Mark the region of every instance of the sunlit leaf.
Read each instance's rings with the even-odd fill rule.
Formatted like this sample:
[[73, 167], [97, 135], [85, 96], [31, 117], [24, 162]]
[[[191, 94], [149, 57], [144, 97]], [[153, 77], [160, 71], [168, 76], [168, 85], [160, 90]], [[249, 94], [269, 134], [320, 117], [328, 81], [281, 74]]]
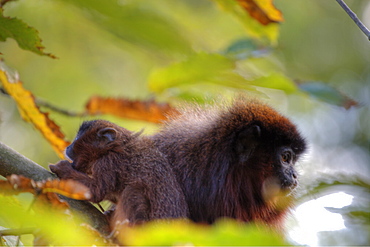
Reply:
[[60, 130], [59, 126], [54, 123], [48, 116], [48, 113], [41, 112], [39, 108], [35, 103], [33, 94], [29, 91], [23, 88], [22, 82], [18, 79], [18, 75], [10, 70], [5, 64], [4, 62], [0, 61], [0, 81], [2, 85], [5, 90], [15, 101], [21, 115], [24, 120], [33, 124], [42, 134], [49, 142], [57, 153], [60, 158], [64, 158], [63, 150], [70, 144], [64, 140], [64, 134]]
[[166, 89], [174, 87], [186, 86], [205, 83], [210, 83], [231, 88], [248, 90], [252, 92], [256, 90], [255, 86], [282, 90], [289, 94], [295, 92], [299, 89], [292, 80], [280, 73], [272, 73], [272, 74], [249, 79], [245, 78], [238, 73], [236, 67], [236, 61], [232, 58], [216, 54], [210, 54], [200, 53], [182, 62], [175, 63], [167, 67], [153, 70], [149, 78], [149, 88], [155, 92], [161, 92]]
[[267, 25], [271, 23], [283, 21], [283, 17], [281, 12], [277, 9], [275, 7], [272, 2], [272, 0], [237, 0], [237, 1], [241, 7], [242, 6], [251, 16], [262, 24]]
[[276, 246], [286, 244], [281, 236], [276, 233], [261, 226], [257, 227], [252, 225], [248, 225], [232, 220], [225, 220], [227, 219], [218, 221], [215, 225], [210, 226], [192, 223], [188, 221], [180, 220], [170, 221], [161, 221], [151, 222], [142, 226], [131, 228], [126, 228], [120, 232], [118, 239], [126, 245], [140, 245], [163, 246], [183, 245], [204, 246], [221, 246], [225, 245], [232, 246], [240, 245], [267, 246]]
[[191, 57], [189, 59], [182, 62], [171, 64], [170, 66], [153, 70], [149, 77], [149, 87], [152, 91], [156, 92], [160, 92], [167, 88], [168, 88], [183, 84], [196, 83], [207, 81], [215, 77], [222, 71], [226, 71], [234, 69], [235, 66], [233, 61], [226, 57], [216, 54], [211, 54], [201, 53]]
[[306, 92], [311, 96], [320, 100], [328, 103], [345, 107], [347, 109], [358, 104], [356, 101], [351, 99], [340, 92], [336, 89], [326, 84], [318, 82], [308, 82], [298, 85], [301, 90]]
[[321, 175], [316, 178], [314, 182], [307, 186], [303, 194], [298, 196], [297, 200], [301, 201], [305, 201], [321, 195], [326, 191], [331, 188], [337, 187], [346, 188], [344, 187], [352, 188], [356, 188], [361, 190], [366, 193], [370, 194], [370, 182], [365, 179], [358, 176], [352, 176], [350, 177], [345, 174], [335, 174], [330, 176], [326, 175]]
[[38, 31], [32, 27], [28, 26], [27, 24], [20, 20], [16, 18], [12, 18], [3, 16], [3, 10], [4, 9], [0, 8], [0, 41], [4, 41], [8, 38], [14, 39], [18, 44], [20, 48], [31, 51], [39, 55], [45, 55], [50, 57], [55, 58], [55, 56], [49, 53], [44, 53], [44, 48], [41, 43], [41, 39], [39, 38]]
[[213, 54], [199, 53], [182, 62], [172, 64], [167, 67], [153, 70], [149, 77], [149, 89], [155, 92], [161, 92], [166, 89], [179, 86], [203, 83], [213, 83], [218, 85], [222, 85], [235, 88], [241, 88], [250, 90], [254, 90], [242, 76], [235, 71], [236, 65], [234, 60], [225, 56], [218, 54]]
[[168, 114], [172, 115], [177, 113], [177, 110], [166, 103], [159, 103], [152, 100], [146, 101], [123, 99], [125, 98], [107, 98], [96, 96], [91, 97], [86, 105], [86, 112], [93, 115], [98, 114], [110, 114], [121, 117], [126, 118], [138, 120], [148, 121], [150, 122], [159, 123], [166, 119]]
[[[266, 38], [270, 43], [275, 44], [277, 40], [279, 32], [279, 25], [276, 23], [271, 23], [268, 25], [263, 25], [257, 20], [250, 16], [250, 14], [235, 0], [214, 0], [223, 10], [232, 14], [237, 20], [241, 22], [245, 29], [248, 35], [261, 41], [265, 41]], [[258, 1], [254, 1], [252, 2], [258, 3]], [[265, 2], [265, 0], [262, 1]]]

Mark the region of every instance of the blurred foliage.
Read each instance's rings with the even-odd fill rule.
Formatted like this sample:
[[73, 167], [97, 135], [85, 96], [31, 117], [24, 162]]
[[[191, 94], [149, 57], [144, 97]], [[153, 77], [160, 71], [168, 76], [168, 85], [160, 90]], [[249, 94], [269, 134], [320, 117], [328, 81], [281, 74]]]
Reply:
[[118, 237], [125, 245], [134, 246], [146, 246], [150, 245], [159, 246], [187, 245], [202, 246], [252, 246], [274, 246], [289, 245], [277, 232], [260, 225], [255, 225], [251, 224], [247, 225], [230, 219], [222, 219], [217, 221], [214, 225], [208, 226], [197, 224], [182, 220], [169, 221], [159, 221], [151, 222], [145, 225], [133, 228], [125, 228]]
[[[154, 97], [158, 100], [180, 105], [188, 101], [202, 103], [215, 101], [220, 97], [230, 97], [240, 92], [265, 99], [295, 120], [311, 144], [311, 157], [302, 164], [302, 180], [298, 204], [335, 191], [343, 191], [354, 196], [354, 202], [351, 206], [330, 210], [341, 214], [348, 223], [347, 227], [352, 233], [362, 229], [369, 230], [369, 201], [362, 197], [369, 194], [370, 100], [369, 74], [370, 52], [368, 41], [334, 1], [274, 1], [276, 8], [269, 1], [199, 0], [172, 0], [150, 1], [139, 0], [101, 1], [96, 0], [40, 1], [20, 1], [1, 1], [0, 16], [0, 42], [0, 52], [8, 65], [18, 70], [25, 87], [38, 99], [75, 112], [83, 112], [84, 106], [93, 95], [138, 100]], [[163, 243], [168, 244], [182, 243], [205, 244], [279, 245], [285, 242], [271, 233], [261, 233], [252, 227], [241, 227], [234, 222], [222, 221], [211, 229], [179, 222], [166, 226], [149, 226], [135, 232], [140, 235], [129, 244]], [[29, 214], [24, 212], [27, 202], [11, 197], [1, 197], [0, 225], [9, 228], [27, 227], [29, 223], [53, 237], [54, 242], [60, 244], [92, 244], [95, 238], [80, 238], [91, 234], [74, 225], [63, 216], [49, 215], [47, 210]], [[21, 121], [14, 102], [0, 94], [1, 126], [0, 139], [43, 166], [58, 160], [49, 143]], [[52, 110], [50, 117], [59, 125], [69, 140], [73, 138], [79, 123], [94, 116], [74, 117]], [[156, 125], [131, 119], [122, 119], [115, 116], [100, 116], [136, 131], [145, 127], [147, 132], [155, 131]], [[267, 9], [257, 8], [273, 21], [265, 26], [243, 7], [243, 3], [264, 5]], [[334, 237], [322, 237], [320, 244], [356, 243], [368, 245], [370, 237], [365, 235], [359, 243], [353, 235], [346, 235], [347, 240], [340, 242]], [[348, 1], [349, 5], [362, 17], [370, 16], [370, 6], [366, 0]], [[53, 59], [35, 54], [54, 56], [44, 52], [44, 47], [59, 59]], [[274, 16], [282, 11], [284, 22], [278, 23], [282, 18]], [[327, 177], [333, 171], [339, 173], [339, 177]], [[186, 235], [174, 232], [178, 228], [184, 229]], [[40, 107], [44, 111], [51, 111], [46, 107]], [[19, 47], [36, 53], [22, 51]], [[58, 232], [66, 232], [63, 237]]]
[[[35, 239], [39, 238], [43, 238], [43, 245], [47, 245], [51, 244], [56, 245], [67, 245], [71, 246], [84, 245], [86, 246], [91, 244], [104, 245], [104, 240], [95, 238], [96, 233], [88, 228], [85, 228], [81, 222], [83, 222], [76, 217], [67, 216], [64, 211], [56, 210], [51, 208], [46, 205], [39, 204], [34, 208], [27, 208], [27, 203], [23, 202], [16, 198], [0, 195], [0, 201], [2, 202], [2, 206], [0, 214], [0, 219], [1, 225], [7, 228], [28, 228], [32, 227], [38, 230], [35, 234]], [[25, 245], [29, 245], [30, 243], [24, 243]]]

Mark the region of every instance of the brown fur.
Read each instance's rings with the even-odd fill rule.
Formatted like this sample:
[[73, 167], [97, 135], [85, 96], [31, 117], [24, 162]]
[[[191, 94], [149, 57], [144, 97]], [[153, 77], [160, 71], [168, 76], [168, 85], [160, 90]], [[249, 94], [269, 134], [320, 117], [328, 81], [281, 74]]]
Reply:
[[183, 218], [188, 217], [188, 210], [183, 193], [168, 162], [148, 137], [133, 133], [108, 121], [97, 120], [83, 123], [73, 143], [66, 149], [66, 154], [73, 160], [72, 164], [67, 161], [61, 161], [55, 165], [50, 165], [50, 169], [61, 178], [78, 180], [90, 188], [92, 196], [91, 201], [97, 203], [103, 200], [109, 200], [118, 204], [113, 214], [112, 226], [118, 222], [122, 222], [128, 219], [131, 224], [135, 224], [159, 218]]
[[[294, 168], [294, 164], [306, 148], [305, 142], [293, 124], [287, 119], [268, 106], [257, 101], [246, 101], [242, 99], [238, 99], [229, 107], [216, 106], [208, 108], [197, 108], [183, 111], [181, 115], [171, 118], [159, 133], [152, 137], [156, 145], [166, 156], [173, 168], [178, 181], [184, 192], [186, 201], [188, 205], [191, 219], [196, 222], [202, 222], [213, 223], [218, 217], [229, 217], [244, 221], [258, 221], [280, 227], [290, 204], [290, 198], [289, 191], [297, 185], [297, 174]], [[280, 203], [275, 200], [280, 194]], [[285, 158], [289, 162], [282, 162]]]

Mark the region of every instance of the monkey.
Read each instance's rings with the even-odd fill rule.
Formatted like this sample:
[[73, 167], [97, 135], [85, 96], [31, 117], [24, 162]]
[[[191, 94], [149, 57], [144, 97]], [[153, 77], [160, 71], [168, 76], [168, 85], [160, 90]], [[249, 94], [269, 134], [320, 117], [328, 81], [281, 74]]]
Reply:
[[254, 99], [248, 100], [242, 97], [236, 99], [227, 106], [195, 107], [183, 110], [180, 115], [169, 117], [160, 131], [151, 137], [155, 144], [168, 160], [184, 193], [189, 212], [189, 217], [192, 221], [211, 224], [221, 217], [233, 218], [243, 222], [257, 222], [274, 227], [279, 230], [283, 229], [283, 221], [292, 204], [293, 191], [298, 183], [295, 164], [306, 149], [307, 144], [305, 140], [291, 121], [266, 104]]
[[67, 160], [63, 160], [54, 165], [50, 165], [50, 170], [62, 179], [71, 179], [76, 180], [87, 186], [91, 192], [91, 202], [97, 203], [103, 200], [108, 200], [116, 204], [110, 222], [112, 230], [116, 224], [123, 223], [128, 221], [130, 226], [140, 224], [155, 219], [178, 218], [188, 218], [188, 210], [184, 195], [168, 162], [154, 145], [153, 141], [139, 133], [134, 133], [113, 123], [103, 120], [84, 121], [74, 140], [66, 149], [65, 153], [72, 163]]

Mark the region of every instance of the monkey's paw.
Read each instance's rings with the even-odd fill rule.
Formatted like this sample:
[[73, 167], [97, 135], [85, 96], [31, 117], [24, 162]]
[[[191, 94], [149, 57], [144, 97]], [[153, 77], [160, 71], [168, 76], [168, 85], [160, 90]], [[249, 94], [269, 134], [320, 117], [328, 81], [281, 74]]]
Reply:
[[61, 160], [63, 161], [59, 161], [57, 164], [53, 165], [49, 165], [49, 169], [59, 177], [59, 178], [64, 179], [68, 179], [71, 174], [72, 174], [74, 170], [71, 163], [68, 162], [70, 161], [65, 160]]

